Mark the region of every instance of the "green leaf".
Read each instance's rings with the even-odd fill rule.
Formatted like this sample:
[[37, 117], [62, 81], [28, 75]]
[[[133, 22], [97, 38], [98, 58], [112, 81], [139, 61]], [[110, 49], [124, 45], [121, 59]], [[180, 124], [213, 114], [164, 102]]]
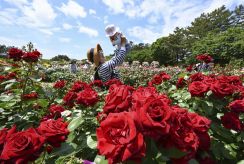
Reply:
[[40, 106], [44, 108], [48, 106], [49, 103], [47, 99], [38, 99], [37, 102]]
[[80, 127], [78, 126], [80, 125], [84, 122], [84, 118], [83, 120], [82, 116], [79, 117], [72, 119], [73, 120], [69, 123], [68, 128], [69, 131], [74, 131], [76, 128]]
[[92, 149], [96, 149], [97, 145], [97, 141], [93, 140], [92, 136], [90, 134], [87, 138], [87, 143], [88, 147]]
[[199, 163], [196, 159], [192, 159], [187, 163], [190, 164], [199, 164]]
[[12, 95], [1, 95], [0, 97], [0, 101], [9, 101], [13, 99], [15, 97]]
[[161, 148], [160, 150], [163, 155], [167, 157], [174, 158], [179, 158], [184, 156], [185, 154], [186, 156], [186, 153], [181, 151], [180, 150], [176, 148], [172, 148], [168, 149]]
[[244, 160], [240, 160], [242, 161], [237, 162], [237, 164], [244, 164]]
[[61, 156], [70, 154], [74, 152], [77, 145], [76, 145], [73, 143], [62, 143], [61, 146], [62, 147], [56, 148], [52, 151], [51, 155], [57, 156]]
[[97, 164], [108, 164], [108, 162], [105, 158], [104, 156], [97, 155], [95, 158], [94, 162]]

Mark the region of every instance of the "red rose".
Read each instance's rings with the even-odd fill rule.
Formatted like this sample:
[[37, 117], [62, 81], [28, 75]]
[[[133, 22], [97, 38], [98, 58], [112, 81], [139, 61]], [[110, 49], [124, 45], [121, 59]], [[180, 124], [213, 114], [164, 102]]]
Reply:
[[57, 89], [61, 89], [65, 86], [66, 82], [65, 80], [62, 80], [58, 81], [52, 86]]
[[161, 94], [156, 97], [162, 100], [162, 101], [169, 105], [171, 105], [172, 101], [172, 100], [168, 98], [168, 96], [164, 94]]
[[105, 85], [106, 86], [108, 87], [114, 84], [121, 85], [122, 85], [122, 82], [118, 79], [111, 79], [104, 83]]
[[24, 53], [24, 55], [22, 57], [23, 60], [27, 62], [37, 62], [40, 56], [41, 56], [40, 52], [36, 51], [32, 51], [34, 52], [28, 52]]
[[137, 114], [138, 118], [137, 118], [140, 125], [142, 131], [144, 135], [148, 136], [156, 140], [157, 140], [164, 135], [168, 134], [170, 129], [171, 119], [171, 114], [172, 112], [170, 108], [162, 99], [158, 98], [149, 98], [141, 108], [137, 109]]
[[73, 85], [71, 89], [71, 91], [76, 92], [82, 91], [83, 90], [86, 88], [90, 88], [89, 84], [88, 84], [85, 82], [80, 81], [76, 81]]
[[206, 63], [208, 63], [212, 61], [213, 60], [211, 56], [208, 54], [201, 54], [197, 55], [196, 59], [197, 59]]
[[170, 75], [166, 74], [168, 73], [162, 72], [159, 74], [161, 76], [163, 81], [166, 81], [170, 79], [171, 78]]
[[227, 83], [221, 83], [218, 81], [217, 81], [213, 84], [212, 84], [210, 89], [211, 89], [215, 96], [217, 96], [219, 98], [224, 98], [226, 96], [232, 95], [234, 93], [234, 89], [232, 85]]
[[179, 149], [186, 152], [189, 151], [195, 151], [198, 149], [199, 143], [199, 139], [192, 126], [191, 120], [188, 114], [188, 111], [177, 106], [173, 106], [172, 108], [174, 113], [172, 113], [173, 123], [172, 121], [170, 132], [170, 136], [169, 145], [174, 145]]
[[0, 130], [0, 156], [1, 154], [1, 153], [3, 149], [4, 144], [8, 137], [10, 137], [14, 132], [15, 134], [16, 128], [15, 124], [9, 131], [7, 128], [2, 128], [4, 129]]
[[177, 89], [178, 88], [181, 88], [185, 86], [186, 84], [186, 82], [183, 77], [181, 78], [179, 78], [176, 84]]
[[68, 123], [64, 122], [63, 119], [60, 118], [56, 120], [48, 120], [40, 123], [39, 127], [37, 129], [38, 133], [41, 135], [46, 137], [47, 142], [51, 145], [55, 147], [60, 147], [60, 144], [66, 140], [69, 133], [68, 128], [67, 130]]
[[200, 150], [209, 151], [210, 147], [210, 140], [211, 142], [210, 137], [208, 133], [196, 133], [199, 139], [199, 148]]
[[223, 125], [226, 129], [232, 129], [238, 131], [240, 131], [241, 130], [243, 125], [242, 124], [239, 118], [239, 115], [235, 113], [231, 112], [227, 112], [229, 113], [225, 113], [224, 116], [221, 116], [221, 121]]
[[203, 116], [201, 116], [195, 113], [188, 113], [188, 115], [191, 121], [192, 126], [194, 129], [194, 131], [196, 131], [200, 133], [207, 132], [209, 130], [211, 122], [212, 121], [207, 118]]
[[92, 106], [96, 104], [98, 102], [99, 98], [97, 92], [92, 89], [88, 88], [86, 89], [85, 89], [77, 94], [76, 102], [77, 104], [81, 104], [85, 106]]
[[14, 60], [15, 61], [20, 61], [23, 55], [23, 54], [22, 50], [21, 50], [17, 48], [12, 48], [8, 50], [8, 57]]
[[193, 70], [193, 65], [189, 65], [186, 69], [189, 73], [190, 72]]
[[65, 110], [62, 106], [54, 104], [50, 106], [49, 109], [50, 113], [55, 115], [58, 114], [56, 115], [61, 115], [61, 112], [65, 111]]
[[25, 100], [36, 99], [38, 98], [38, 94], [35, 92], [33, 92], [29, 94], [25, 94], [21, 97]]
[[228, 76], [229, 83], [234, 85], [241, 86], [242, 86], [242, 81], [239, 76]]
[[121, 162], [128, 160], [134, 160], [138, 161], [139, 160], [143, 157], [145, 156], [145, 145], [144, 141], [143, 136], [137, 129], [133, 118], [135, 113], [131, 112], [123, 112], [121, 113], [110, 113], [107, 118], [103, 121], [101, 123], [99, 129], [98, 127], [96, 131], [98, 142], [98, 143], [97, 147], [99, 151], [99, 154], [103, 155], [108, 159], [109, 163], [110, 164]]
[[15, 74], [17, 73], [11, 72], [7, 74], [9, 75], [6, 76], [7, 79], [12, 79], [16, 78], [17, 75]]
[[103, 108], [103, 111], [106, 113], [115, 112], [115, 113], [124, 111], [128, 111], [131, 106], [131, 104], [132, 96], [131, 96], [134, 89], [130, 86], [124, 85], [119, 85], [113, 84], [110, 88], [112, 87], [114, 89], [110, 89], [109, 93], [106, 97], [105, 100], [105, 104]]
[[191, 82], [196, 81], [203, 81], [205, 77], [206, 76], [201, 73], [194, 73], [196, 74], [192, 74], [189, 78]]
[[103, 82], [100, 80], [95, 80], [91, 83], [89, 84], [92, 86], [102, 87], [103, 86]]
[[148, 98], [151, 97], [156, 97], [158, 94], [156, 90], [156, 88], [152, 87], [138, 87], [138, 89], [132, 93], [132, 110], [135, 111], [139, 108], [143, 106]]
[[203, 83], [204, 83], [209, 86], [210, 86], [215, 83], [216, 79], [212, 78], [213, 77], [206, 76], [203, 81]]
[[6, 139], [3, 150], [1, 155], [0, 160], [2, 160], [6, 163], [28, 163], [28, 161], [33, 161], [37, 159], [40, 155], [42, 151], [43, 145], [45, 142], [45, 137], [42, 136], [37, 133], [36, 133], [35, 129], [31, 128], [29, 129], [24, 131], [18, 132], [11, 134], [11, 136]]
[[229, 107], [232, 112], [236, 112], [239, 113], [244, 112], [244, 99], [242, 100], [236, 100], [230, 103], [228, 107]]
[[152, 84], [158, 85], [162, 83], [162, 79], [163, 80], [161, 75], [154, 75], [153, 79], [151, 80]]
[[189, 85], [188, 90], [191, 94], [191, 96], [202, 97], [204, 96], [204, 92], [205, 94], [209, 89], [209, 87], [205, 84], [199, 81], [195, 81], [193, 82]]
[[0, 82], [1, 82], [7, 79], [5, 76], [1, 75], [0, 76]]
[[64, 105], [65, 105], [71, 108], [74, 106], [74, 102], [77, 97], [77, 94], [74, 92], [70, 91], [64, 96], [63, 101], [64, 101]]

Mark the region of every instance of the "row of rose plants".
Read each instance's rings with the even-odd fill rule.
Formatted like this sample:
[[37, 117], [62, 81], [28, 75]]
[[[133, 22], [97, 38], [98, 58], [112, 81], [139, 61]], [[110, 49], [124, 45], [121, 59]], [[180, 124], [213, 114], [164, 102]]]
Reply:
[[[143, 163], [217, 163], [222, 162], [235, 163], [243, 160], [243, 141], [244, 137], [243, 130], [243, 118], [244, 104], [243, 83], [239, 76], [205, 75], [200, 73], [181, 72], [157, 73], [153, 72], [145, 73], [139, 78], [134, 77], [133, 81], [127, 81], [123, 84], [117, 80], [112, 80], [104, 84], [100, 81], [89, 82], [78, 77], [70, 81], [60, 80], [50, 85], [43, 85], [42, 78], [37, 76], [39, 71], [36, 66], [41, 55], [38, 51], [26, 52], [14, 48], [9, 51], [9, 58], [6, 62], [4, 69], [0, 76], [0, 88], [1, 92], [0, 99], [0, 120], [2, 128], [0, 132], [0, 163], [25, 163], [32, 161], [39, 163], [93, 163]], [[150, 75], [152, 78], [147, 84], [144, 78]], [[124, 74], [134, 75], [128, 73], [125, 69]]]

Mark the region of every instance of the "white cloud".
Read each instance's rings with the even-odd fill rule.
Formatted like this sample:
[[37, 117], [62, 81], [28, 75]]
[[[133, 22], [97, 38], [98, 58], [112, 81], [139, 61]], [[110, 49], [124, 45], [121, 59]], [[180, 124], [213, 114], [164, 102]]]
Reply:
[[98, 35], [98, 31], [94, 29], [80, 25], [79, 28], [79, 32], [82, 33], [86, 34], [91, 37], [97, 37]]
[[200, 16], [201, 13], [206, 12], [210, 12], [219, 7], [224, 5], [228, 8], [238, 4], [243, 4], [244, 0], [217, 0], [199, 1], [177, 0], [179, 1], [171, 0], [141, 0], [143, 1], [135, 0], [136, 1], [128, 0], [115, 0], [117, 1], [109, 0], [103, 0], [103, 2], [109, 9], [111, 11], [115, 14], [123, 14], [131, 18], [147, 19], [148, 23], [153, 24], [160, 24], [157, 22], [161, 22], [161, 26], [162, 31], [160, 31], [164, 36], [167, 35], [175, 29], [175, 27], [185, 27], [189, 25], [196, 17]]
[[147, 28], [144, 28], [139, 26], [135, 26], [135, 27], [128, 29], [128, 34], [133, 37], [137, 38], [145, 43], [151, 43], [155, 41], [155, 40], [161, 36], [163, 35], [160, 33], [153, 32], [153, 31]]
[[67, 4], [62, 3], [62, 6], [59, 8], [58, 9], [63, 12], [66, 16], [70, 16], [76, 18], [81, 17], [79, 18], [83, 18], [87, 16], [87, 14], [83, 6], [80, 5], [76, 2], [72, 0], [69, 0]]
[[25, 27], [34, 28], [48, 35], [52, 35], [54, 33], [53, 32], [57, 31], [57, 28], [52, 27], [55, 19], [57, 15], [54, 11], [51, 5], [52, 4], [49, 4], [47, 0], [34, 0], [30, 2], [26, 0], [6, 0], [9, 4], [14, 5], [17, 7], [15, 9], [9, 8], [5, 9], [2, 11], [0, 11], [0, 16], [1, 24], [7, 24], [25, 26]]
[[104, 4], [108, 6], [111, 11], [117, 14], [120, 13], [124, 13], [125, 7], [132, 6], [134, 6], [134, 1], [132, 0], [102, 0]]
[[96, 13], [96, 11], [92, 9], [89, 9], [89, 14], [91, 15], [95, 15]]
[[17, 16], [16, 15], [18, 10], [13, 8], [5, 8], [7, 9], [2, 9], [4, 10], [0, 11], [0, 20], [1, 24], [13, 25], [15, 21], [17, 18]]
[[9, 3], [18, 7], [22, 7], [22, 5], [27, 5], [28, 3], [28, 1], [26, 0], [3, 0]]
[[104, 18], [104, 24], [108, 24], [108, 16], [104, 16], [103, 20]]
[[65, 23], [61, 26], [63, 26], [63, 29], [68, 30], [73, 28], [73, 26], [69, 24]]
[[72, 40], [69, 38], [65, 37], [61, 37], [60, 39], [59, 37], [59, 41], [63, 43], [68, 43]]
[[23, 40], [19, 38], [16, 37], [12, 38], [8, 37], [0, 36], [0, 44], [3, 44], [9, 46], [13, 46], [21, 48], [21, 47], [25, 45], [30, 41]]

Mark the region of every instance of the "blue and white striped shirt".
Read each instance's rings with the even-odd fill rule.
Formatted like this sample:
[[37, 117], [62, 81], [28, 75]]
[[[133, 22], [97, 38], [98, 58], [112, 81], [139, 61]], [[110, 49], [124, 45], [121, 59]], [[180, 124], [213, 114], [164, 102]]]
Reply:
[[[125, 47], [121, 47], [120, 49], [115, 51], [115, 56], [113, 58], [106, 62], [101, 65], [100, 66], [98, 72], [100, 79], [104, 82], [105, 82], [111, 79], [112, 78], [114, 78], [120, 79], [120, 75], [119, 74], [115, 68], [117, 66], [122, 64], [124, 60], [126, 55], [126, 51]], [[113, 77], [112, 77], [112, 73], [113, 73]]]

